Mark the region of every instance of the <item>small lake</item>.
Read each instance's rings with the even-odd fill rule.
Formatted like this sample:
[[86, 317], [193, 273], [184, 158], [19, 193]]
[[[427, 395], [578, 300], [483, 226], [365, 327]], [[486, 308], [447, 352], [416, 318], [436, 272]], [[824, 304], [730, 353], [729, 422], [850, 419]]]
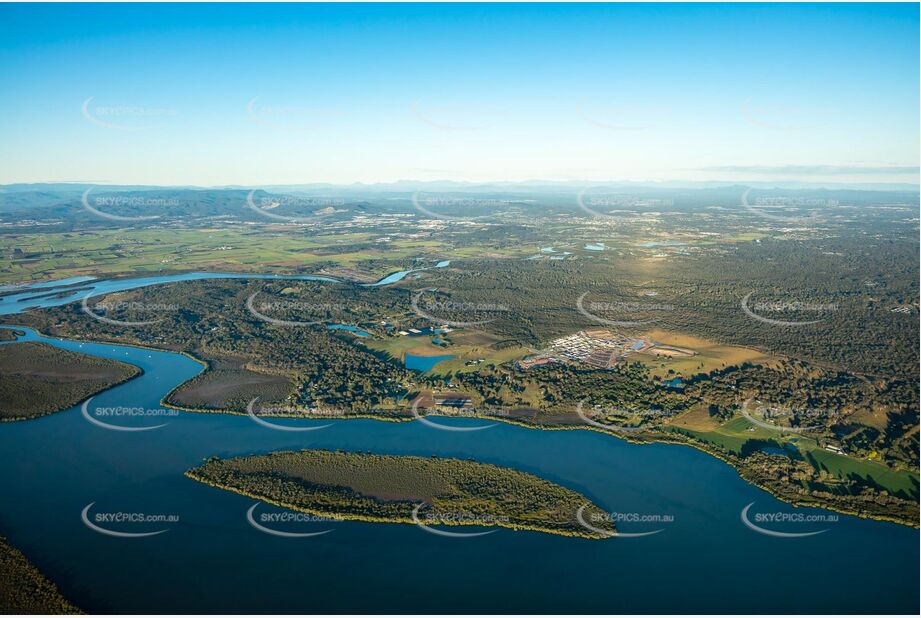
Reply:
[[331, 324], [326, 326], [327, 329], [332, 330], [338, 330], [347, 331], [352, 333], [359, 337], [369, 337], [372, 335], [365, 331], [361, 330], [357, 327], [352, 325], [338, 324]]
[[430, 371], [440, 362], [454, 358], [456, 355], [451, 354], [445, 355], [427, 356], [415, 355], [407, 353], [404, 356], [404, 366], [408, 369], [424, 372]]
[[[390, 423], [364, 419], [343, 421], [278, 419], [280, 424], [326, 428], [305, 432], [276, 431], [245, 416], [185, 413], [158, 419], [126, 418], [113, 421], [126, 426], [166, 425], [149, 431], [117, 432], [90, 423], [77, 407], [36, 420], [0, 424], [0, 531], [58, 585], [64, 595], [90, 613], [492, 613], [879, 613], [918, 614], [919, 531], [902, 526], [840, 515], [837, 522], [818, 525], [827, 532], [805, 538], [776, 538], [759, 534], [742, 525], [739, 512], [750, 502], [757, 513], [831, 514], [821, 509], [790, 507], [742, 480], [730, 466], [693, 448], [663, 444], [637, 445], [592, 431], [544, 431], [501, 423], [478, 432], [443, 431], [419, 422]], [[255, 530], [245, 517], [255, 500], [200, 484], [182, 474], [211, 455], [224, 457], [300, 448], [340, 449], [388, 454], [468, 458], [521, 469], [584, 493], [603, 508], [628, 516], [670, 516], [674, 521], [652, 524], [634, 520], [619, 524], [621, 532], [663, 531], [647, 537], [589, 540], [502, 529], [481, 538], [443, 538], [409, 525], [344, 522], [300, 524], [311, 530], [332, 528], [327, 535], [305, 538], [280, 538]], [[88, 409], [123, 406], [156, 409], [166, 392], [202, 371], [198, 363], [180, 354], [107, 344], [44, 338], [27, 329], [25, 339], [137, 365], [144, 374], [94, 397]], [[81, 512], [93, 502], [91, 513], [138, 513], [179, 517], [175, 523], [122, 524], [132, 531], [167, 531], [148, 538], [115, 538], [90, 530], [81, 520]], [[438, 418], [442, 425], [468, 427], [490, 424], [480, 419]], [[280, 510], [262, 504], [259, 512]]]

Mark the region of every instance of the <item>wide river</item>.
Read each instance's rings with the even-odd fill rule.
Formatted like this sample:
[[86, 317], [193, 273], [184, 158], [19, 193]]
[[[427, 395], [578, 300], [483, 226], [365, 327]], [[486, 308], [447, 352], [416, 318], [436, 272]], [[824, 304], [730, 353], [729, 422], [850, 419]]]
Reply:
[[[36, 420], [0, 424], [0, 530], [81, 608], [92, 613], [485, 613], [918, 613], [919, 533], [912, 528], [840, 515], [837, 521], [780, 523], [756, 519], [757, 514], [833, 515], [821, 509], [795, 509], [741, 480], [733, 468], [695, 449], [674, 445], [636, 445], [591, 431], [543, 431], [502, 424], [478, 432], [443, 431], [420, 422], [336, 421], [321, 430], [301, 432], [274, 430], [243, 416], [184, 413], [153, 418], [106, 418], [112, 424], [135, 427], [166, 424], [154, 430], [129, 432], [106, 429], [88, 421], [78, 407]], [[452, 539], [410, 525], [351, 522], [261, 523], [288, 532], [333, 530], [317, 537], [280, 537], [257, 530], [246, 517], [255, 500], [199, 484], [182, 474], [209, 456], [231, 456], [301, 447], [470, 458], [525, 470], [582, 492], [602, 507], [632, 519], [664, 515], [673, 521], [624, 521], [618, 525], [622, 532], [662, 531], [644, 537], [589, 540], [502, 529], [485, 536]], [[24, 338], [139, 366], [144, 375], [94, 397], [90, 406], [156, 409], [163, 394], [202, 370], [199, 364], [181, 355], [122, 346], [47, 339], [29, 330]], [[814, 536], [780, 537], [761, 534], [744, 525], [739, 513], [752, 502], [749, 520], [769, 530], [799, 533], [826, 530]], [[97, 514], [171, 515], [178, 520], [163, 522], [105, 522]], [[88, 519], [103, 528], [134, 533], [166, 530], [154, 536], [121, 538], [94, 531], [80, 515], [89, 504]], [[484, 424], [476, 419], [438, 419], [453, 426]], [[327, 422], [288, 420], [288, 426], [321, 426]], [[283, 510], [261, 504], [256, 513], [282, 514]]]

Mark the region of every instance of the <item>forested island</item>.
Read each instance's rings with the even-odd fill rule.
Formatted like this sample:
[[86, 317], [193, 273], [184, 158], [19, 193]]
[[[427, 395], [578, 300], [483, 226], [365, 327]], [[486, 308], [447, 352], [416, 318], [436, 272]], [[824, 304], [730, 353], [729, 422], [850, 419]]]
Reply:
[[[603, 511], [577, 492], [519, 470], [466, 460], [447, 458], [385, 455], [321, 450], [301, 450], [225, 459], [213, 458], [186, 473], [194, 480], [298, 511], [335, 519], [432, 525], [501, 527], [588, 538], [604, 538], [615, 533], [614, 524], [606, 519]], [[576, 516], [580, 511], [583, 521], [592, 522], [588, 528]]]
[[0, 348], [0, 421], [14, 421], [34, 418], [68, 409], [83, 400], [113, 386], [124, 382], [140, 374], [142, 370], [130, 364], [64, 350], [46, 344], [33, 342], [3, 344]]

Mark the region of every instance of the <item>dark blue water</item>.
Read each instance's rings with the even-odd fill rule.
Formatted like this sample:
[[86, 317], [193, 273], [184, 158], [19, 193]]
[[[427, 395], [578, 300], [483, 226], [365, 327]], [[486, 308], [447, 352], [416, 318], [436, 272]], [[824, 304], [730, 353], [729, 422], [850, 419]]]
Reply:
[[[417, 422], [337, 421], [326, 429], [298, 434], [261, 427], [247, 417], [182, 413], [161, 429], [134, 433], [113, 432], [88, 423], [77, 408], [32, 421], [0, 424], [0, 529], [81, 607], [92, 612], [160, 613], [489, 612], [649, 613], [698, 612], [727, 613], [918, 613], [919, 532], [902, 526], [841, 516], [838, 522], [819, 525], [828, 532], [807, 538], [774, 538], [755, 533], [741, 524], [739, 511], [752, 501], [759, 512], [829, 513], [818, 509], [793, 509], [741, 480], [732, 468], [694, 449], [672, 445], [633, 445], [599, 433], [584, 431], [541, 431], [503, 424], [478, 432], [444, 432]], [[245, 513], [255, 501], [184, 478], [183, 472], [211, 455], [229, 456], [296, 448], [337, 448], [385, 453], [466, 457], [523, 469], [583, 492], [604, 508], [629, 513], [671, 515], [672, 524], [623, 523], [624, 532], [663, 528], [661, 533], [649, 537], [588, 540], [506, 530], [478, 538], [443, 538], [409, 525], [336, 522], [331, 533], [311, 538], [278, 538], [257, 531], [246, 522]], [[162, 394], [201, 370], [197, 363], [180, 355], [118, 346], [50, 340], [56, 346], [137, 364], [146, 373], [93, 399], [92, 405], [158, 407]], [[149, 538], [112, 538], [90, 530], [81, 522], [80, 511], [94, 501], [93, 513], [123, 511], [179, 515], [178, 523], [132, 525], [131, 530], [169, 529]], [[445, 424], [483, 424], [477, 419], [438, 419]], [[150, 419], [118, 421], [123, 424], [150, 425]], [[313, 427], [326, 422], [300, 421]]]

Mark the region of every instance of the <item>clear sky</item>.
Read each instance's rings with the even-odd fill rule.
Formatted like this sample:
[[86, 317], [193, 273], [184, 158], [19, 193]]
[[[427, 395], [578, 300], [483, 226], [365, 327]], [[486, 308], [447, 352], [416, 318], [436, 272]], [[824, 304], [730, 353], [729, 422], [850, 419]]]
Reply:
[[511, 5], [238, 5], [5, 5], [0, 5], [0, 183], [58, 181], [194, 185], [383, 182], [401, 179], [508, 180], [811, 180], [843, 182], [917, 182], [919, 158], [919, 8], [917, 4]]

